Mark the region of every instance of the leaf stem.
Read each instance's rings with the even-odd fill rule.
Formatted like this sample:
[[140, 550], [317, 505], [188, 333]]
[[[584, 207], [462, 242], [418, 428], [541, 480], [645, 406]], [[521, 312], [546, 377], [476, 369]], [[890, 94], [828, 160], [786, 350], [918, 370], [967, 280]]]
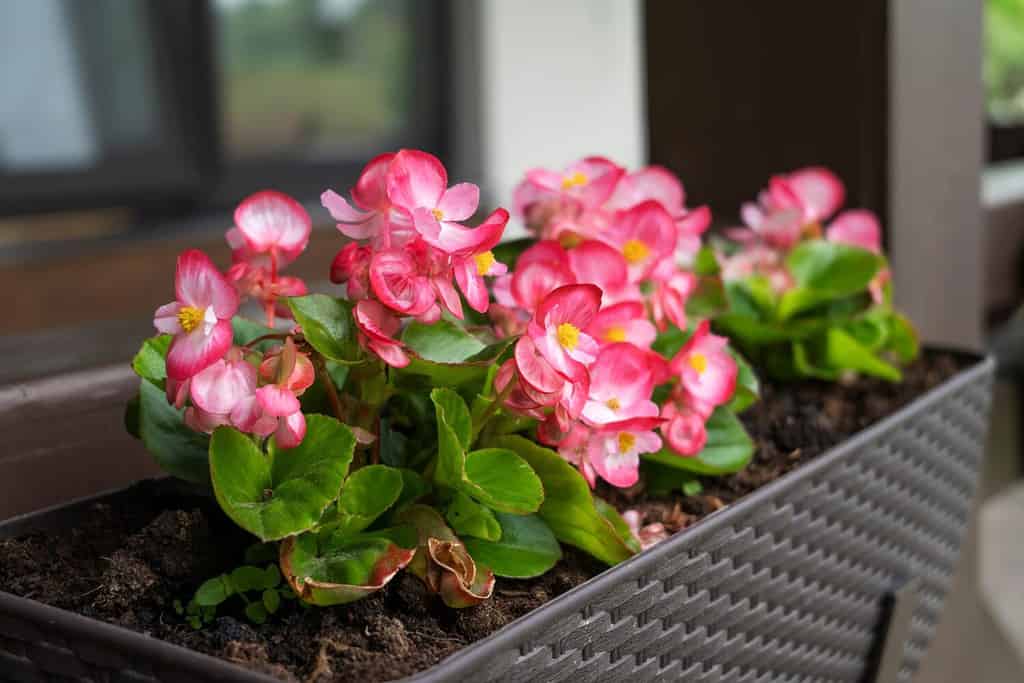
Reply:
[[495, 415], [500, 409], [505, 400], [511, 393], [515, 386], [517, 375], [514, 373], [505, 386], [496, 396], [492, 402], [484, 411], [480, 416], [478, 422], [474, 424], [473, 440], [476, 440], [483, 428]]
[[337, 390], [331, 377], [327, 370], [325, 361], [322, 355], [313, 350], [311, 354], [316, 372], [324, 386], [331, 409], [337, 419], [344, 424], [346, 417]]
[[273, 333], [262, 335], [250, 341], [243, 345], [243, 348], [249, 349], [261, 342], [272, 340], [283, 340], [291, 336], [295, 336], [288, 333], [281, 332], [283, 333]]

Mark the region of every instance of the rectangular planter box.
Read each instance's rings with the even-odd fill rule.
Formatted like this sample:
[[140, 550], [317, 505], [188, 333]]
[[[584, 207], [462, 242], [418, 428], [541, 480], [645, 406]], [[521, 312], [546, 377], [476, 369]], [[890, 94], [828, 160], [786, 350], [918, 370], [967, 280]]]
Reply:
[[[870, 676], [884, 637], [888, 599], [909, 582], [920, 588], [903, 642], [896, 641], [896, 680], [911, 680], [934, 633], [959, 552], [983, 455], [995, 361], [986, 359], [820, 457], [649, 550], [592, 579], [409, 681], [436, 682], [458, 680], [546, 681], [677, 680], [706, 683], [817, 679], [857, 682]], [[0, 592], [0, 677], [28, 681], [65, 678], [99, 681], [271, 681], [217, 660], [133, 632]], [[67, 524], [86, 508], [81, 502], [0, 523], [0, 538]]]

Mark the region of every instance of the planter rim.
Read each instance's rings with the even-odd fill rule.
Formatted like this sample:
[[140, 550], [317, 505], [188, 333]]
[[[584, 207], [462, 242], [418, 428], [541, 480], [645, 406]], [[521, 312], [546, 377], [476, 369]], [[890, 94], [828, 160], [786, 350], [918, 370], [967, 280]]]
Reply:
[[[900, 409], [830, 448], [820, 456], [747, 495], [738, 501], [703, 518], [687, 529], [599, 574], [507, 624], [490, 635], [459, 650], [427, 669], [395, 681], [441, 683], [458, 674], [476, 669], [489, 658], [497, 648], [530, 640], [532, 635], [543, 630], [567, 614], [578, 610], [616, 585], [645, 573], [682, 547], [713, 535], [754, 508], [777, 497], [807, 477], [832, 467], [837, 461], [921, 410], [925, 410], [945, 396], [991, 373], [997, 363], [993, 357], [961, 353], [978, 361], [924, 393]], [[225, 660], [131, 630], [0, 590], [0, 607], [31, 622], [45, 621], [66, 632], [86, 632], [125, 653], [140, 649], [144, 655], [181, 672], [197, 671], [212, 679], [273, 683], [280, 679], [240, 667]], [[0, 521], [1, 539], [35, 531], [34, 521], [46, 513], [73, 511], [124, 489], [123, 487], [69, 501]]]

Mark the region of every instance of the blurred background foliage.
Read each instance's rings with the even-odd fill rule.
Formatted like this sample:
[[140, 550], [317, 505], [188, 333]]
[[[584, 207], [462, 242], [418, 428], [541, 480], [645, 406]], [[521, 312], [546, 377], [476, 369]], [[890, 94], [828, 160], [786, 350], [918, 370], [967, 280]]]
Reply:
[[984, 79], [986, 90], [986, 104], [989, 117], [998, 124], [1006, 125], [1024, 122], [1024, 0], [986, 0], [984, 24], [987, 44], [984, 65]]
[[225, 140], [228, 155], [240, 159], [281, 155], [310, 157], [329, 156], [361, 139], [386, 137], [407, 123], [412, 59], [411, 2], [400, 0], [217, 0], [215, 4], [218, 22]]

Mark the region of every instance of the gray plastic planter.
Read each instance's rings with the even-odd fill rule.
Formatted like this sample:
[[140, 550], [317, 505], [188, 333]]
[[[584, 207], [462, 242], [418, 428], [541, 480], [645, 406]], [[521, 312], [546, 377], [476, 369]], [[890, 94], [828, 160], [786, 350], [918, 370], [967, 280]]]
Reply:
[[[742, 682], [810, 679], [855, 682], [871, 676], [882, 648], [890, 611], [907, 615], [884, 656], [896, 680], [910, 680], [931, 640], [953, 572], [975, 488], [986, 434], [994, 363], [990, 358], [976, 365], [824, 455], [648, 551], [596, 577], [416, 677], [412, 681], [528, 680], [547, 681], [673, 680]], [[87, 679], [95, 681], [271, 681], [220, 661], [133, 632], [0, 592], [0, 679], [20, 681]], [[83, 507], [75, 504], [0, 523], [0, 538], [69, 523]], [[893, 595], [914, 586], [917, 600], [901, 599], [891, 611]]]

